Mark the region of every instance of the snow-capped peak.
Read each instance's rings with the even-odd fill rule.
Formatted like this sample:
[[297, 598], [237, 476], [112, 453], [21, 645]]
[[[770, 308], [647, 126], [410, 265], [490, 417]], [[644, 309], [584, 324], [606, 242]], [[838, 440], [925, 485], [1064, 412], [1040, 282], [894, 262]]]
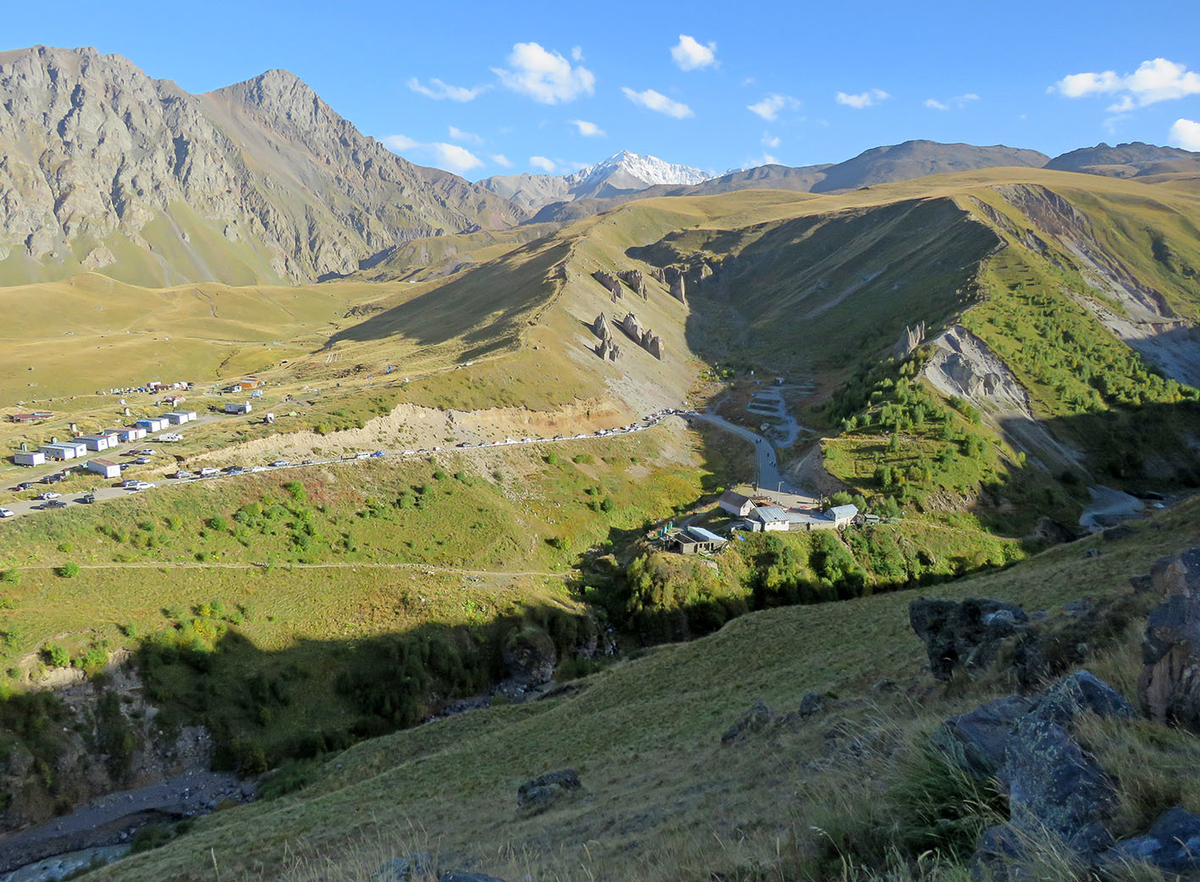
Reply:
[[602, 181], [622, 172], [629, 177], [645, 183], [647, 187], [660, 184], [685, 185], [697, 184], [709, 179], [709, 175], [696, 168], [670, 163], [652, 156], [639, 155], [628, 151], [623, 151], [597, 164], [585, 167], [564, 179], [571, 188]]

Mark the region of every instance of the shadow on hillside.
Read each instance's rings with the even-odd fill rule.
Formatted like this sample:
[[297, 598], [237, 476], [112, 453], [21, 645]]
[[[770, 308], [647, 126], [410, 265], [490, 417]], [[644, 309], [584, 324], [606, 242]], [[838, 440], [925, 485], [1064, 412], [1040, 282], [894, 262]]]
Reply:
[[433, 346], [456, 340], [473, 347], [475, 354], [483, 354], [502, 340], [512, 338], [524, 324], [529, 313], [547, 298], [548, 282], [556, 264], [563, 259], [569, 246], [565, 242], [549, 248], [545, 242], [534, 241], [473, 272], [464, 274], [392, 308], [372, 315], [361, 322], [331, 336], [323, 348], [328, 349], [340, 342], [373, 342], [400, 335], [423, 346]]

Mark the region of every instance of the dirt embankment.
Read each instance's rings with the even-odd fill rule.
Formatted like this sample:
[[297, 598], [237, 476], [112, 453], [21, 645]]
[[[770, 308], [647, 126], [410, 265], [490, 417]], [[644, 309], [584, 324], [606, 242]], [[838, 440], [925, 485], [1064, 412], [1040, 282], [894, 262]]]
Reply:
[[592, 402], [569, 405], [553, 412], [514, 408], [493, 408], [475, 411], [441, 410], [402, 403], [387, 414], [370, 420], [360, 429], [350, 429], [322, 435], [311, 431], [284, 433], [254, 440], [197, 456], [187, 466], [253, 464], [281, 458], [298, 460], [318, 452], [325, 456], [376, 449], [452, 447], [460, 442], [477, 444], [516, 438], [579, 434], [628, 423], [634, 416], [613, 402]]
[[1082, 468], [1080, 454], [1057, 438], [1035, 418], [1029, 395], [1006, 364], [982, 340], [960, 325], [955, 325], [930, 341], [933, 352], [923, 374], [941, 394], [963, 399], [979, 410], [985, 421], [998, 430], [1010, 445], [1034, 458], [1047, 468], [1056, 471], [1068, 468]]

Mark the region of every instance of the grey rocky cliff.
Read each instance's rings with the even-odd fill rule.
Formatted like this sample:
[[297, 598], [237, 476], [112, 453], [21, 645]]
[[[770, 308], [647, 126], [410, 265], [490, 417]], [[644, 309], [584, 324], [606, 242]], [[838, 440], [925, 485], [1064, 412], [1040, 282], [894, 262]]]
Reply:
[[[157, 283], [207, 279], [242, 281], [248, 278], [305, 281], [358, 269], [358, 261], [397, 243], [428, 235], [512, 225], [517, 211], [504, 200], [451, 174], [410, 164], [355, 129], [291, 73], [278, 70], [203, 96], [190, 95], [171, 81], [152, 79], [127, 59], [90, 49], [33, 48], [0, 53], [0, 251], [42, 267], [60, 265], [62, 274], [116, 263], [121, 239], [150, 254], [148, 263], [163, 266]], [[171, 242], [169, 258], [161, 244]]]

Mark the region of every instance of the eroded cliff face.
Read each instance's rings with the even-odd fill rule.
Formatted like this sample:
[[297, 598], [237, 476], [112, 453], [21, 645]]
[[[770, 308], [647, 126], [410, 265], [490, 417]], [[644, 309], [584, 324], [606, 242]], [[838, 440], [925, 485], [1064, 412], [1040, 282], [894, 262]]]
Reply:
[[[190, 95], [170, 81], [152, 79], [125, 58], [88, 49], [36, 48], [0, 53], [0, 261], [8, 261], [6, 275], [35, 277], [30, 262], [56, 275], [118, 263], [144, 264], [147, 283], [205, 279], [244, 281], [246, 274], [295, 282], [357, 270], [359, 261], [388, 247], [417, 237], [512, 225], [515, 209], [506, 201], [449, 173], [414, 166], [359, 132], [294, 75], [278, 70], [203, 96]], [[242, 272], [236, 280], [221, 274], [229, 256]]]

